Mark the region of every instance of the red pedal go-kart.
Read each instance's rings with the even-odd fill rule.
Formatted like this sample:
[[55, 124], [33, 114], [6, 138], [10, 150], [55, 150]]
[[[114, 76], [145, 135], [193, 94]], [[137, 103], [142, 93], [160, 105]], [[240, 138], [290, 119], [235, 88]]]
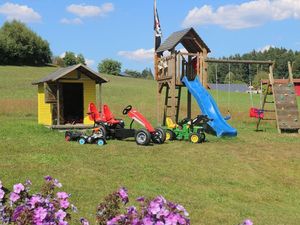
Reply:
[[[107, 139], [113, 139], [122, 140], [127, 138], [134, 137], [137, 144], [140, 145], [149, 145], [150, 141], [157, 144], [161, 144], [165, 142], [166, 136], [165, 132], [162, 128], [158, 127], [159, 128], [154, 128], [147, 120], [143, 115], [129, 105], [122, 111], [123, 115], [128, 115], [132, 120], [129, 128], [125, 128], [125, 122], [121, 119], [116, 119], [111, 112], [107, 105], [103, 105], [102, 111], [101, 115], [99, 112], [94, 104], [95, 103], [89, 103], [89, 117], [95, 124], [104, 134]], [[132, 128], [133, 122], [135, 121], [141, 125], [145, 128], [137, 130]]]

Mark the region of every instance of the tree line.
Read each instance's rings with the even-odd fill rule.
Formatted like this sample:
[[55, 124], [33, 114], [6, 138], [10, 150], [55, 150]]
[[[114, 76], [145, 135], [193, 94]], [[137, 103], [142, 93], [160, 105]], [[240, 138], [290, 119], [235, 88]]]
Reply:
[[[235, 64], [209, 63], [208, 70], [209, 82], [214, 83], [217, 81], [219, 83], [243, 83], [250, 84], [250, 82], [256, 86], [260, 81], [260, 79], [267, 79], [269, 71], [268, 65], [261, 65], [255, 64], [251, 65], [247, 64]], [[268, 60], [275, 61], [274, 74], [274, 78], [288, 78], [288, 62], [290, 61], [293, 65], [293, 74], [295, 78], [300, 78], [300, 51], [294, 51], [283, 48], [277, 48], [273, 47], [264, 51], [256, 51], [254, 50], [248, 53], [242, 55], [238, 54], [232, 56], [219, 58], [219, 59], [232, 60], [253, 60], [266, 61]]]

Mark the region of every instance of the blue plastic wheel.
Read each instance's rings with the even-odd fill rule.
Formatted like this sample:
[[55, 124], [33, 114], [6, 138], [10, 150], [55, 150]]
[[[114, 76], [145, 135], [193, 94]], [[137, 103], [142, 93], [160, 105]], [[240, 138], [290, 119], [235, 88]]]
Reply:
[[106, 143], [105, 142], [103, 139], [98, 139], [97, 141], [97, 145], [102, 146]]
[[87, 141], [83, 138], [80, 138], [79, 140], [79, 144], [84, 145], [86, 142]]

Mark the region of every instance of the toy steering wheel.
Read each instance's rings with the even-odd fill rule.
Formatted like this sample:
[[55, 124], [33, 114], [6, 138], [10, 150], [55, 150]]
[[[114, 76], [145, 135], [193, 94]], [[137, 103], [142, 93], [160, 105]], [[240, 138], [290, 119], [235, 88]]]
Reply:
[[122, 111], [123, 115], [127, 115], [128, 113], [132, 108], [131, 104], [130, 106], [129, 104], [125, 109], [124, 107], [123, 113]]

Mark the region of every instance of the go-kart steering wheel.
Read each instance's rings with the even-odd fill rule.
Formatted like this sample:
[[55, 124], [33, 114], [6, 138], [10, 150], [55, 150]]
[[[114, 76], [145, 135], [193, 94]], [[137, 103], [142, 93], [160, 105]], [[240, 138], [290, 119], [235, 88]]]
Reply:
[[132, 108], [131, 104], [130, 106], [129, 104], [125, 109], [124, 107], [123, 113], [122, 111], [123, 115], [127, 115], [128, 113]]

